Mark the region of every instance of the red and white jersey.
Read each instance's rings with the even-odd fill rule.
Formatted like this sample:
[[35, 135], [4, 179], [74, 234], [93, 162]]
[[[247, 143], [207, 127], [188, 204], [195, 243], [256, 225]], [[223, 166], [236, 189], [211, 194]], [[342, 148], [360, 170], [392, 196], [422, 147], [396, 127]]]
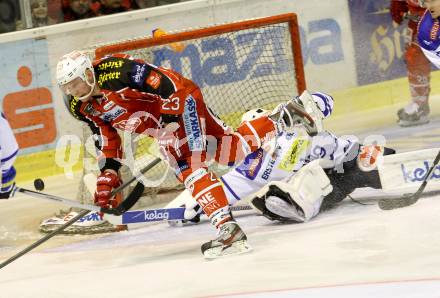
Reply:
[[406, 0], [408, 4], [409, 11], [411, 15], [415, 15], [422, 16], [426, 8], [420, 6], [420, 4], [418, 0]]
[[102, 92], [102, 96], [96, 97], [87, 102], [82, 102], [75, 98], [69, 98], [68, 104], [71, 112], [75, 117], [88, 123], [94, 133], [100, 138], [98, 147], [107, 158], [121, 158], [121, 143], [116, 129], [155, 136], [164, 121], [163, 117], [172, 117], [185, 114], [185, 101], [193, 101], [193, 105], [203, 105], [197, 97], [202, 95], [196, 85], [176, 72], [162, 67], [158, 67], [127, 55], [115, 54], [93, 62], [96, 81]]
[[[241, 146], [239, 137], [205, 105], [201, 91], [196, 84], [176, 72], [162, 67], [158, 67], [125, 55], [112, 55], [94, 62], [94, 67], [96, 82], [101, 89], [102, 95], [86, 102], [82, 102], [75, 98], [69, 98], [68, 107], [73, 115], [77, 118], [88, 123], [97, 139], [96, 146], [106, 159], [105, 168], [119, 169], [119, 164], [114, 161], [122, 157], [121, 141], [116, 129], [133, 133], [144, 134], [155, 138], [158, 142], [162, 154], [176, 170], [181, 171], [192, 168], [194, 152], [200, 152], [199, 164], [196, 168], [208, 158], [206, 150], [207, 136], [212, 137], [216, 140], [218, 149], [215, 154], [215, 159], [230, 164], [234, 163], [236, 159], [237, 146]], [[262, 123], [263, 128], [268, 131], [275, 128], [273, 122], [266, 116]], [[233, 139], [228, 143], [228, 137]]]

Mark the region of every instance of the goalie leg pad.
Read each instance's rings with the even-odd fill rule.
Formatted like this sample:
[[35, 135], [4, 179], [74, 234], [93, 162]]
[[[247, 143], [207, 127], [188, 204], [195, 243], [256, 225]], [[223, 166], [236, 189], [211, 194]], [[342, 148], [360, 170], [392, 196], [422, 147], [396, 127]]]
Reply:
[[[306, 222], [318, 214], [324, 196], [330, 193], [333, 189], [327, 176], [323, 170], [319, 165], [319, 160], [315, 160], [304, 167], [299, 171], [290, 179], [283, 181], [275, 181], [270, 183], [259, 192], [259, 196], [265, 199], [265, 208], [261, 208], [261, 199], [253, 199], [251, 203], [267, 217], [278, 220], [290, 220], [302, 222]], [[259, 204], [260, 208], [257, 207]]]
[[264, 216], [270, 220], [287, 221], [292, 221], [300, 223], [305, 221], [304, 214], [302, 210], [291, 197], [288, 193], [285, 192], [275, 185], [270, 185], [265, 197], [263, 198], [255, 197], [251, 202], [254, 208], [258, 209], [262, 214]]
[[[292, 201], [287, 198], [287, 200], [282, 196], [277, 196], [271, 195], [266, 198], [265, 203], [266, 208], [272, 213], [277, 215], [284, 219], [291, 220], [297, 222], [305, 222], [304, 214], [301, 208], [292, 200]], [[275, 187], [277, 186], [272, 186]]]
[[[264, 197], [254, 197], [250, 202], [251, 206], [259, 212], [268, 219], [270, 220], [285, 221], [296, 221], [291, 217], [284, 217], [275, 213], [268, 209], [266, 205], [266, 201], [267, 197], [263, 196]], [[284, 207], [290, 209], [291, 209], [291, 207], [289, 203], [285, 203]], [[298, 222], [302, 222], [305, 220], [301, 220]], [[281, 200], [283, 199], [279, 198], [277, 199]], [[274, 207], [272, 210], [275, 209]]]

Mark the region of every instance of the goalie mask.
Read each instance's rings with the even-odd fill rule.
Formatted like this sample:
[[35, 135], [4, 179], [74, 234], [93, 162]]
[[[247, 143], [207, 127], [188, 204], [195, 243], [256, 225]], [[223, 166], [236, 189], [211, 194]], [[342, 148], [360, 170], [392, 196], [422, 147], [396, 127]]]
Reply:
[[253, 109], [248, 111], [242, 115], [241, 122], [243, 122], [253, 120], [260, 117], [269, 115], [270, 111], [264, 109], [258, 108], [257, 109]]
[[[58, 85], [65, 95], [72, 95], [72, 91], [77, 85], [81, 83], [81, 80], [87, 84], [90, 88], [90, 91], [86, 94], [78, 97], [80, 101], [87, 99], [92, 93], [95, 87], [96, 81], [94, 75], [94, 72], [91, 60], [89, 58], [86, 54], [76, 51], [70, 53], [63, 56], [59, 61], [57, 65], [56, 75], [57, 83]], [[91, 83], [87, 75], [87, 69], [93, 74]]]

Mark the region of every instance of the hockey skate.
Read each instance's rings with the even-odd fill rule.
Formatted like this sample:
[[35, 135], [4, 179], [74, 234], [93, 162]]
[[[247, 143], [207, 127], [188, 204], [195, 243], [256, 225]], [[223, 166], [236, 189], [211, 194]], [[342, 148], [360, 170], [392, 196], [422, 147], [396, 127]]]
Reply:
[[213, 259], [225, 256], [245, 253], [250, 251], [253, 249], [248, 244], [246, 235], [235, 221], [228, 221], [220, 226], [217, 239], [205, 243], [201, 246], [201, 250], [206, 259]]
[[428, 102], [427, 101], [419, 105], [419, 104], [415, 102], [410, 102], [407, 106], [397, 111], [398, 119], [398, 124], [403, 127], [407, 127], [412, 126], [421, 125], [425, 124], [429, 122], [429, 118], [428, 117], [430, 110]]

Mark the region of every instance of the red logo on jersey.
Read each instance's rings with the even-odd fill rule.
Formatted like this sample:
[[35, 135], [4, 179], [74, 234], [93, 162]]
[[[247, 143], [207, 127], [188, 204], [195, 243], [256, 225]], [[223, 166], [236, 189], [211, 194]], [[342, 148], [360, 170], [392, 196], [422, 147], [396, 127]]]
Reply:
[[134, 117], [136, 118], [130, 118], [126, 120], [122, 120], [114, 124], [113, 125], [114, 128], [116, 128], [127, 131], [134, 132], [141, 123], [142, 122], [140, 118]]
[[146, 81], [148, 85], [149, 85], [155, 89], [157, 89], [159, 87], [161, 79], [161, 75], [160, 74], [153, 71], [151, 71], [149, 76], [148, 77]]
[[435, 22], [434, 23], [430, 32], [430, 36], [431, 40], [435, 40], [437, 39], [437, 35], [439, 30], [439, 26], [440, 27], [438, 19], [437, 19], [433, 21]]

